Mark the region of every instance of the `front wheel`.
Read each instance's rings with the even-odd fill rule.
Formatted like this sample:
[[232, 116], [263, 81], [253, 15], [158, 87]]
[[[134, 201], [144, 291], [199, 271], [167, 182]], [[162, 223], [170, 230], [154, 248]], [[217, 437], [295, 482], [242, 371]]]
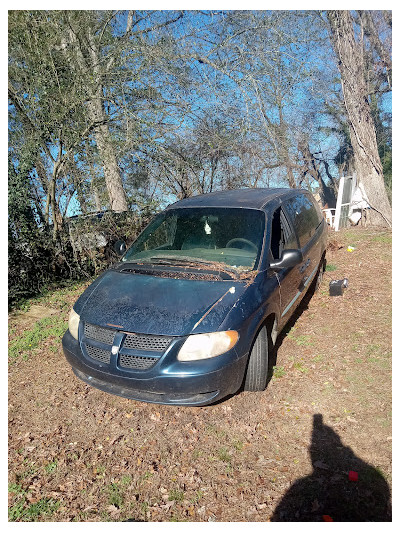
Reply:
[[249, 358], [244, 385], [244, 390], [249, 391], [261, 391], [265, 390], [267, 384], [268, 372], [269, 338], [267, 328], [264, 326], [260, 331], [253, 345]]

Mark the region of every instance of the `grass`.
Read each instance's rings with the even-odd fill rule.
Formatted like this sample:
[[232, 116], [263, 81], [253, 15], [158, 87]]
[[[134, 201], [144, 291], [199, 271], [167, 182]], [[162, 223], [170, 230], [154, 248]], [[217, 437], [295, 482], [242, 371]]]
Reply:
[[286, 372], [283, 366], [274, 366], [273, 369], [273, 377], [276, 378], [280, 378], [284, 376]]
[[230, 463], [232, 458], [225, 447], [221, 447], [223, 448], [218, 449], [217, 454], [219, 459], [224, 462], [229, 463]]
[[299, 346], [311, 346], [313, 345], [313, 341], [312, 341], [310, 336], [308, 335], [299, 335], [297, 336], [295, 335], [296, 327], [292, 327], [290, 331], [288, 332], [287, 337], [288, 338], [292, 340]]
[[[38, 469], [34, 463], [30, 463], [28, 467], [25, 471], [21, 473], [19, 477], [22, 479], [34, 475], [38, 472]], [[25, 466], [26, 465], [29, 464], [28, 463], [26, 459], [24, 461]]]
[[242, 451], [244, 446], [244, 444], [242, 440], [235, 439], [232, 443], [232, 446], [238, 451]]
[[328, 272], [332, 272], [336, 270], [337, 270], [337, 266], [333, 264], [328, 263], [326, 266], [325, 271]]
[[375, 242], [386, 244], [392, 244], [392, 235], [389, 235], [386, 234], [382, 235], [373, 236], [372, 241]]
[[179, 489], [173, 489], [169, 492], [169, 496], [168, 497], [169, 501], [176, 501], [180, 502], [184, 500], [184, 498], [185, 494], [183, 490]]
[[296, 344], [299, 346], [309, 346], [313, 345], [313, 341], [312, 341], [310, 336], [308, 335], [301, 335], [296, 338], [295, 339]]
[[348, 229], [343, 232], [343, 236], [346, 243], [346, 247], [355, 243], [363, 242], [368, 241], [373, 243], [386, 244], [391, 246], [392, 242], [392, 235], [386, 232], [381, 234], [372, 235], [368, 232], [364, 233], [352, 230], [353, 229]]
[[60, 506], [60, 502], [50, 498], [42, 498], [37, 502], [28, 505], [27, 497], [28, 491], [24, 490], [21, 485], [12, 482], [8, 487], [8, 491], [16, 496], [15, 503], [8, 508], [8, 515], [9, 521], [16, 522], [14, 521], [23, 522], [34, 522], [40, 519], [51, 516]]
[[381, 345], [379, 344], [369, 344], [366, 351], [367, 353], [367, 355], [376, 355], [381, 349]]
[[204, 494], [202, 490], [196, 490], [195, 494], [190, 500], [190, 502], [194, 504], [198, 504], [203, 496], [204, 496]]
[[221, 439], [224, 438], [226, 438], [227, 434], [226, 432], [217, 427], [213, 425], [208, 425], [206, 426], [206, 430], [209, 434], [210, 435], [215, 436]]
[[138, 482], [141, 483], [152, 479], [154, 475], [154, 473], [149, 471], [145, 471], [140, 477], [139, 475]]
[[200, 449], [194, 449], [192, 453], [193, 458], [196, 460], [204, 456], [204, 451]]
[[308, 371], [308, 369], [307, 368], [303, 366], [301, 362], [295, 362], [293, 366], [294, 366], [294, 368], [298, 370], [302, 373], [307, 373]]
[[106, 471], [106, 467], [101, 465], [97, 467], [96, 468], [96, 477], [97, 479], [102, 478], [106, 477], [105, 476]]
[[27, 330], [19, 337], [11, 341], [9, 345], [9, 356], [11, 361], [14, 361], [17, 357], [21, 356], [25, 359], [27, 359], [30, 353], [50, 337], [54, 337], [60, 339], [67, 329], [67, 323], [62, 316], [53, 316], [44, 318], [35, 323], [31, 329]]
[[24, 494], [25, 492], [21, 485], [20, 485], [16, 483], [10, 483], [8, 486], [8, 492], [16, 494]]
[[57, 465], [58, 463], [56, 458], [55, 460], [49, 463], [45, 466], [45, 469], [46, 473], [50, 474], [54, 472], [57, 468]]
[[116, 483], [111, 483], [108, 489], [109, 496], [109, 500], [108, 500], [110, 505], [114, 505], [115, 507], [120, 508], [123, 506], [124, 500], [123, 496], [121, 493], [119, 485]]
[[129, 475], [124, 475], [121, 477], [120, 484], [124, 488], [128, 486], [132, 483], [132, 477]]

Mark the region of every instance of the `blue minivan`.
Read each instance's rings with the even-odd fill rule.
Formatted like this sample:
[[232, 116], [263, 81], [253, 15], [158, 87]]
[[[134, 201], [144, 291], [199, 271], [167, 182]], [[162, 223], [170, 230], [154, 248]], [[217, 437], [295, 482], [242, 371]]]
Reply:
[[270, 188], [222, 191], [188, 198], [171, 205], [153, 219], [127, 251], [121, 244], [122, 259], [98, 277], [77, 300], [70, 314], [69, 327], [62, 340], [64, 353], [75, 374], [86, 383], [103, 391], [131, 399], [162, 404], [206, 406], [240, 390], [263, 391], [267, 385], [269, 355], [278, 335], [313, 282], [317, 283], [324, 269], [327, 240], [327, 227], [322, 213], [312, 195], [307, 190]]

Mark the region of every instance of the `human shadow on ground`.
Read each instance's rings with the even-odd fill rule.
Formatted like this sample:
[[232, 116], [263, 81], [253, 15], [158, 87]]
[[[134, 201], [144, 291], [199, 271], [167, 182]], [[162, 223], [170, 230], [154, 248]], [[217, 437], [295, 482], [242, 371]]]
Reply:
[[330, 427], [323, 423], [323, 418], [321, 414], [314, 414], [312, 438], [309, 450], [313, 470], [311, 474], [294, 482], [283, 497], [274, 512], [271, 521], [292, 522], [308, 522], [323, 521], [346, 522], [384, 522], [391, 521], [391, 497], [389, 487], [383, 476], [378, 470], [355, 455], [350, 447], [344, 446], [338, 434]]

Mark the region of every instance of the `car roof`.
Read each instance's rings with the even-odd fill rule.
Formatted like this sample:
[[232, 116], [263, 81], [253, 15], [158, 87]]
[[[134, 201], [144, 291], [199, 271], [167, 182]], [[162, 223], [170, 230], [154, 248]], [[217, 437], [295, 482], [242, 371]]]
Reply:
[[239, 189], [220, 191], [186, 198], [170, 205], [167, 209], [175, 208], [198, 207], [232, 207], [262, 209], [268, 203], [278, 198], [284, 199], [300, 192], [303, 194], [309, 192], [303, 189], [283, 188], [249, 188], [245, 189]]

